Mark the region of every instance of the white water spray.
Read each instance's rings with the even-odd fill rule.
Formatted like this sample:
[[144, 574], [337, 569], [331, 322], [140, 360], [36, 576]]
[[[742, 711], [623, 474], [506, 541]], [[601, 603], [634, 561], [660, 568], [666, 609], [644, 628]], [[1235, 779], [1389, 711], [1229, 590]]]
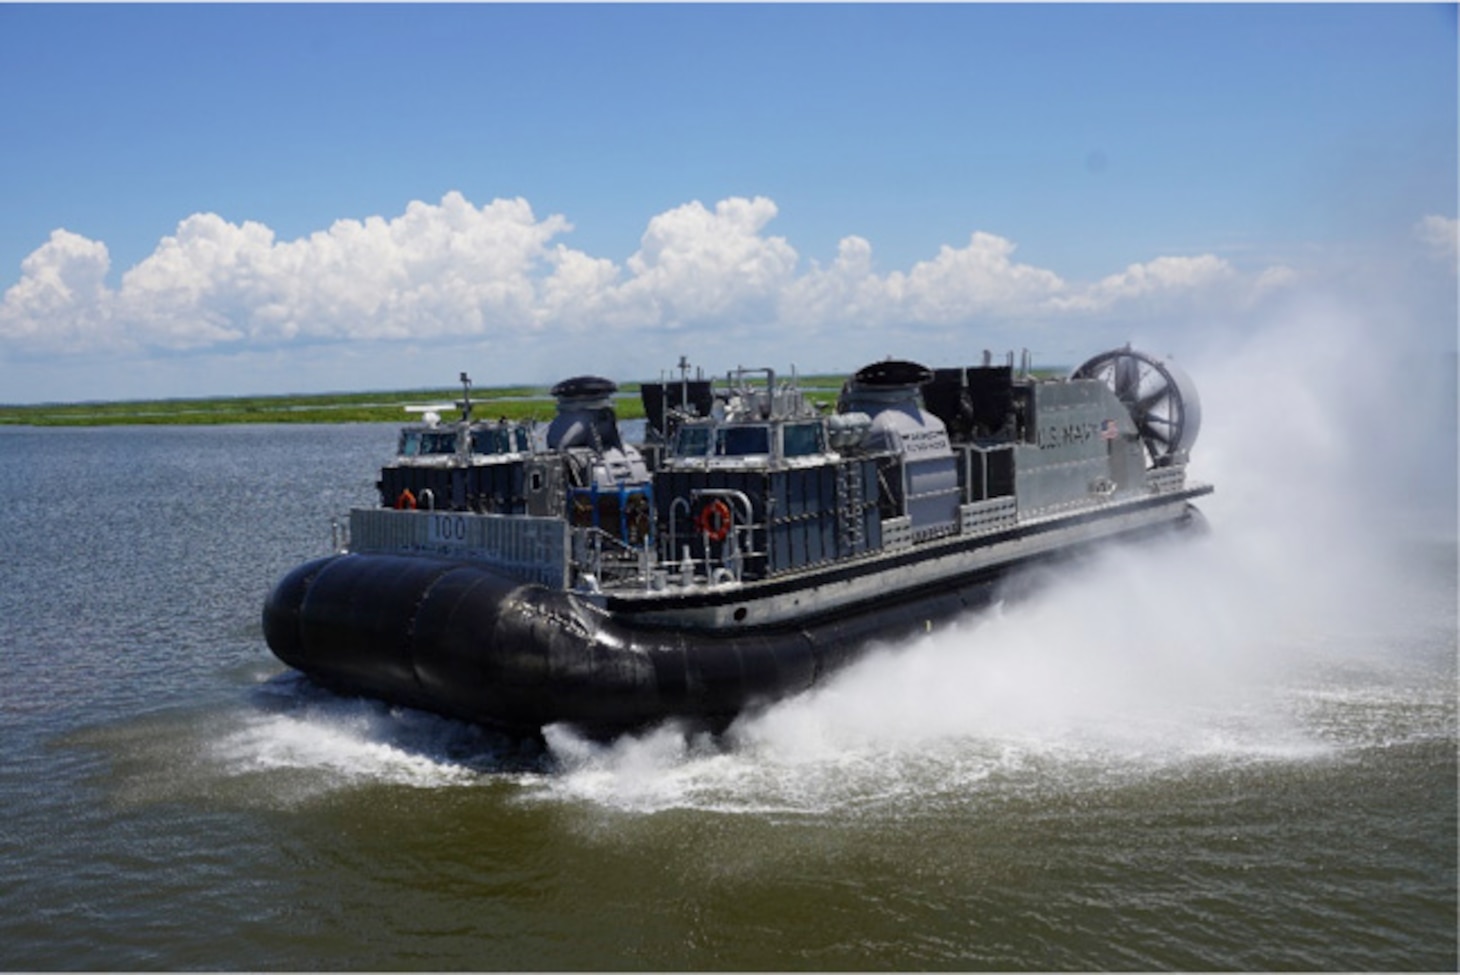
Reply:
[[1344, 745], [1305, 717], [1332, 661], [1385, 655], [1397, 632], [1434, 623], [1435, 568], [1412, 560], [1416, 532], [1453, 547], [1455, 443], [1453, 353], [1374, 326], [1354, 311], [1314, 302], [1231, 348], [1211, 351], [1186, 364], [1202, 392], [1206, 422], [1191, 475], [1216, 484], [1218, 494], [1203, 501], [1212, 535], [1112, 548], [1051, 572], [1034, 597], [968, 617], [941, 632], [876, 652], [820, 688], [737, 722], [718, 747], [668, 728], [600, 747], [552, 729], [548, 740], [565, 773], [542, 784], [551, 793], [640, 811], [680, 807], [806, 812], [859, 805], [965, 801], [981, 789], [1042, 788], [1057, 780], [1108, 781], [1111, 775], [1147, 776], [1204, 762], [1291, 761], [1332, 754]]
[[[213, 745], [212, 756], [230, 778], [266, 777], [298, 801], [363, 783], [446, 788], [517, 772], [527, 801], [569, 801], [643, 813], [676, 807], [769, 815], [903, 811], [1186, 773], [1193, 767], [1332, 757], [1351, 745], [1313, 711], [1331, 699], [1387, 692], [1329, 680], [1335, 662], [1381, 667], [1406, 628], [1444, 626], [1444, 613], [1454, 616], [1455, 411], [1452, 353], [1409, 336], [1380, 334], [1356, 311], [1312, 304], [1229, 348], [1214, 348], [1182, 361], [1201, 391], [1206, 416], [1191, 474], [1218, 492], [1201, 502], [1212, 533], [1208, 536], [1113, 546], [1059, 568], [1044, 570], [1036, 594], [977, 612], [934, 634], [875, 650], [860, 663], [808, 693], [741, 719], [719, 740], [687, 735], [673, 724], [603, 746], [558, 727], [545, 730], [554, 771], [545, 774], [503, 754], [501, 742], [470, 726], [374, 703], [286, 693], [289, 712], [250, 715]], [[1437, 562], [1412, 557], [1415, 537], [1438, 538]]]

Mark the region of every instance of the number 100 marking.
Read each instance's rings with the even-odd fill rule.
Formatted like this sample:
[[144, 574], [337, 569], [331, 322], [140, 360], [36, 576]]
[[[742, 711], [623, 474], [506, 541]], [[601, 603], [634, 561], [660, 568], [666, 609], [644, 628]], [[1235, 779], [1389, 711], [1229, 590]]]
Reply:
[[468, 535], [468, 527], [465, 517], [461, 515], [433, 514], [430, 518], [429, 538], [431, 542], [454, 544], [461, 544], [466, 542]]

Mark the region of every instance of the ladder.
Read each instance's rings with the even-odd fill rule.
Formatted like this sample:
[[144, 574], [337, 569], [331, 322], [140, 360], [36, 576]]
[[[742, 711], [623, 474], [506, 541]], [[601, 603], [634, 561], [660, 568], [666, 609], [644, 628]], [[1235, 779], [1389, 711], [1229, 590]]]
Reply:
[[860, 550], [864, 543], [863, 518], [864, 506], [861, 464], [855, 461], [839, 463], [836, 481], [839, 547], [842, 555], [848, 555]]

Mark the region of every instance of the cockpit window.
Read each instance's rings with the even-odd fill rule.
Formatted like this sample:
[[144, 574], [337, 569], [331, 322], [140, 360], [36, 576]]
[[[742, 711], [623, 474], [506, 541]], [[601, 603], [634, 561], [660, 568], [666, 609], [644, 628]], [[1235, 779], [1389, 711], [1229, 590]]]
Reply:
[[526, 432], [520, 428], [498, 426], [472, 429], [471, 437], [473, 453], [485, 455], [495, 455], [527, 450], [527, 439]]
[[703, 457], [707, 454], [721, 458], [770, 454], [770, 428], [764, 425], [732, 426], [691, 425], [680, 428], [675, 443], [675, 455], [681, 457]]
[[733, 456], [762, 455], [770, 453], [769, 438], [769, 427], [758, 426], [732, 426], [718, 428], [716, 432], [716, 447], [715, 452], [717, 456]]
[[707, 426], [684, 426], [679, 430], [675, 446], [675, 454], [684, 457], [699, 457], [707, 454], [711, 429]]
[[819, 423], [789, 423], [784, 426], [783, 439], [783, 453], [786, 458], [814, 455], [824, 452], [823, 424]]
[[404, 456], [418, 456], [451, 455], [456, 452], [456, 436], [455, 431], [408, 430], [401, 433], [399, 453]]

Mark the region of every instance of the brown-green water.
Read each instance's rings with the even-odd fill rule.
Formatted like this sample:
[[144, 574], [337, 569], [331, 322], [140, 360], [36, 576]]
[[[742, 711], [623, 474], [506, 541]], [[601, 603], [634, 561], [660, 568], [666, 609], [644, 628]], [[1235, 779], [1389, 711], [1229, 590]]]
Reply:
[[1212, 536], [1193, 545], [1115, 551], [1057, 574], [1039, 592], [911, 644], [886, 648], [828, 686], [738, 724], [723, 741], [689, 740], [669, 729], [599, 747], [552, 729], [544, 751], [426, 715], [328, 695], [287, 672], [268, 655], [258, 628], [262, 597], [279, 574], [328, 546], [328, 518], [371, 498], [376, 468], [394, 442], [388, 425], [0, 431], [0, 531], [7, 582], [0, 594], [0, 800], [0, 969], [1455, 969], [1456, 963], [1456, 550], [1453, 532], [1323, 537], [1252, 515], [1236, 488], [1211, 499]]

